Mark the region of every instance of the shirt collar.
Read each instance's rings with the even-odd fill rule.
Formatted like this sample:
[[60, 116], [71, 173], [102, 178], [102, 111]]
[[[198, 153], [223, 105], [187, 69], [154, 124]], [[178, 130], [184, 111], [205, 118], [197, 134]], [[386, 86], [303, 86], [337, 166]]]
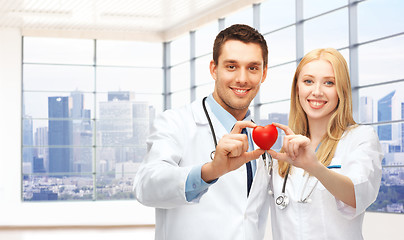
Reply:
[[[234, 125], [237, 121], [235, 118], [218, 103], [217, 103], [212, 94], [210, 94], [207, 99], [207, 101], [211, 110], [215, 116], [223, 126], [226, 130], [228, 132], [230, 132]], [[250, 110], [248, 110], [243, 120], [251, 120], [251, 117]]]

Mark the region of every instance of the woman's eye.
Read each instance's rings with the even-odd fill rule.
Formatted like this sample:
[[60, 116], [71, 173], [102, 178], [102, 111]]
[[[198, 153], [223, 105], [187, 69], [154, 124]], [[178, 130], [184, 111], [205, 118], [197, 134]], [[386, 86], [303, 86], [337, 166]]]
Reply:
[[312, 80], [308, 79], [307, 79], [303, 81], [303, 82], [307, 84], [311, 84], [314, 82]]
[[334, 82], [332, 81], [327, 81], [326, 80], [325, 85], [329, 86], [333, 86], [334, 84]]

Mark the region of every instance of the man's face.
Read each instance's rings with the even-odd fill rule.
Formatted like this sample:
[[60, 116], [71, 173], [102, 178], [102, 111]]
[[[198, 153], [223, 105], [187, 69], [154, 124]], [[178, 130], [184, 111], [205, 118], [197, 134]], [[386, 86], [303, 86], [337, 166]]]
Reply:
[[210, 66], [210, 72], [215, 81], [215, 88], [213, 94], [214, 99], [226, 110], [238, 120], [242, 120], [246, 113], [251, 102], [258, 92], [261, 84], [265, 80], [267, 71], [263, 64], [262, 51], [258, 43], [245, 43], [235, 40], [228, 40], [223, 45], [219, 56], [217, 66], [212, 59]]

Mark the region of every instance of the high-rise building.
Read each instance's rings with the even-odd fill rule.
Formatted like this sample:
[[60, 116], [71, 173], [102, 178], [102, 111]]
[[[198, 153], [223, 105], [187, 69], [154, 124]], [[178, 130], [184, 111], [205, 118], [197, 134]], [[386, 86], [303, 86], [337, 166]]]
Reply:
[[[391, 121], [392, 119], [392, 99], [395, 94], [396, 91], [393, 91], [378, 101], [378, 122]], [[380, 140], [392, 140], [392, 125], [390, 124], [385, 124], [387, 125], [382, 125], [378, 126], [378, 135]]]
[[[150, 117], [154, 116], [154, 112], [150, 112], [150, 108], [147, 102], [125, 100], [134, 98], [126, 98], [126, 96], [131, 95], [129, 92], [114, 92], [109, 94], [109, 102], [100, 102], [100, 108], [99, 112], [100, 116], [100, 120], [97, 129], [100, 134], [102, 148], [98, 150], [99, 161], [105, 161], [109, 171], [110, 170], [109, 166], [115, 166], [115, 164], [129, 161], [138, 162], [142, 161], [146, 153], [147, 146], [145, 140], [149, 134], [150, 124]], [[118, 93], [123, 93], [120, 98]], [[114, 155], [111, 155], [111, 151], [113, 151]]]
[[79, 119], [82, 118], [84, 106], [84, 96], [82, 92], [78, 91], [73, 91], [75, 92], [71, 92], [72, 106], [71, 107], [71, 118], [75, 119]]
[[361, 96], [360, 99], [359, 110], [360, 108], [359, 115], [359, 123], [373, 123], [373, 98], [368, 96]]
[[72, 128], [72, 146], [73, 146], [71, 150], [73, 167], [72, 171], [76, 173], [80, 173], [84, 172], [88, 173], [92, 171], [92, 129], [91, 114], [91, 110], [84, 109], [84, 94], [79, 91], [71, 92], [71, 100], [72, 104], [71, 108]]
[[134, 154], [131, 160], [135, 162], [141, 162], [145, 156], [147, 151], [147, 147], [145, 139], [148, 137], [150, 128], [150, 110], [149, 106], [147, 102], [132, 102], [133, 112], [133, 132], [132, 141], [135, 146], [134, 150]]
[[[404, 96], [396, 90], [394, 90], [378, 101], [378, 121], [392, 121], [399, 120], [403, 119], [403, 111]], [[389, 123], [387, 124], [378, 126], [378, 132], [379, 138], [383, 144], [388, 146], [387, 153], [396, 153], [404, 151], [403, 146], [403, 129], [404, 125], [399, 123]], [[393, 159], [394, 162], [399, 159]]]
[[[404, 123], [401, 123], [401, 151], [404, 152]], [[404, 119], [404, 102], [402, 102], [401, 105], [401, 119]]]
[[42, 158], [43, 160], [44, 167], [47, 171], [48, 167], [49, 149], [47, 146], [48, 146], [48, 127], [37, 127], [36, 130], [34, 137], [34, 143], [37, 147], [34, 155], [38, 158]]
[[49, 129], [48, 135], [49, 153], [49, 173], [66, 173], [70, 172], [72, 168], [71, 155], [71, 139], [72, 127], [71, 120], [69, 114], [70, 110], [69, 97], [48, 97], [48, 107]]
[[46, 171], [44, 165], [44, 159], [42, 158], [34, 157], [33, 162], [33, 172], [36, 173], [45, 173]]
[[[30, 163], [31, 167], [33, 160], [34, 154], [32, 146], [33, 146], [33, 124], [32, 117], [28, 116], [24, 116], [23, 125], [23, 145], [24, 147], [22, 151], [23, 157], [23, 162], [28, 163]], [[32, 169], [27, 172], [23, 173], [26, 174], [32, 173]]]
[[128, 91], [110, 91], [112, 92], [108, 92], [108, 101], [130, 101], [134, 99], [133, 93]]

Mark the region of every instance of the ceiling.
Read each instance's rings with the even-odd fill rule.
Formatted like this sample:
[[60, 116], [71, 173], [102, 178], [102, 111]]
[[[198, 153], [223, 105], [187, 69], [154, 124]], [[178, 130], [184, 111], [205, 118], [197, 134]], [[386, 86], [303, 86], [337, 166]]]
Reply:
[[24, 36], [32, 36], [63, 37], [109, 39], [134, 40], [161, 41], [168, 41], [182, 34], [222, 17], [261, 1], [247, 0], [0, 0], [0, 28], [19, 28]]

